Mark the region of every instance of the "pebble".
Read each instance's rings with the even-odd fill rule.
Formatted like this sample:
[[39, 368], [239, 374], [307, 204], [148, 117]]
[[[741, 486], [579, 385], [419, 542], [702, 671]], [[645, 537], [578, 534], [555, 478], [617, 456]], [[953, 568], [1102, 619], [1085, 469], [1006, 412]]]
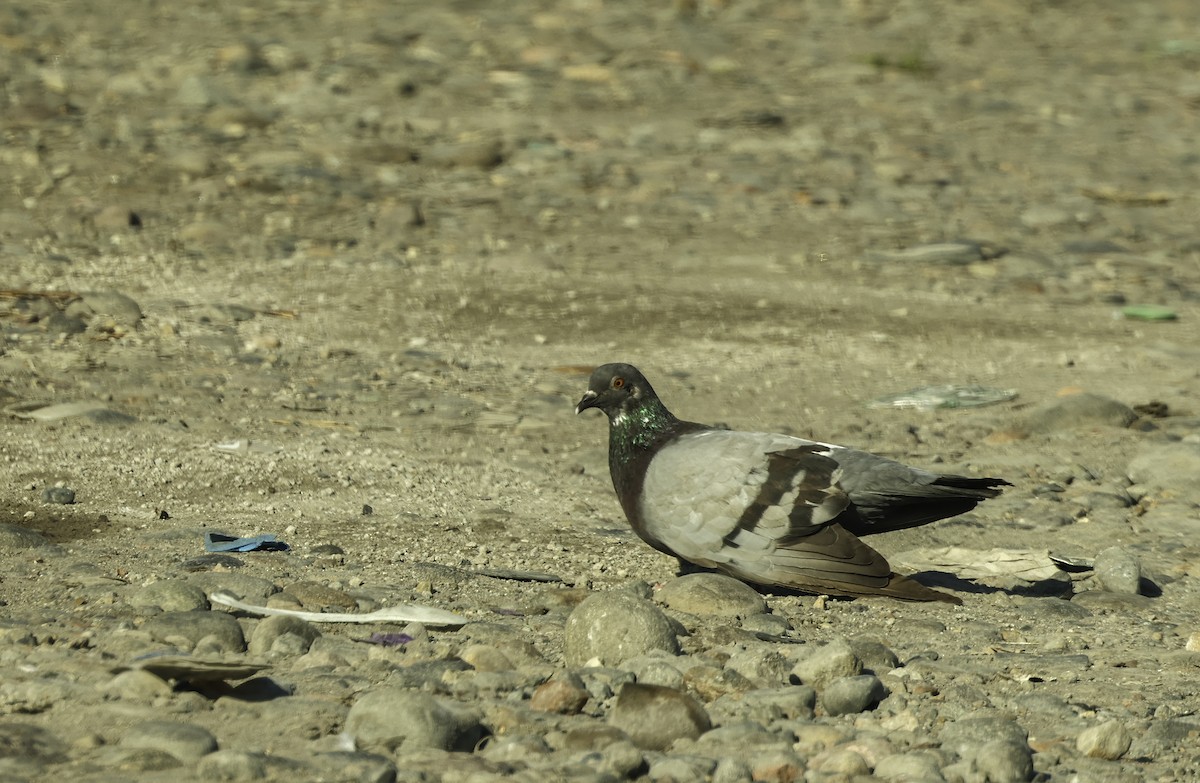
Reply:
[[507, 654], [493, 646], [484, 644], [473, 644], [465, 647], [459, 652], [459, 657], [471, 665], [473, 669], [477, 671], [492, 672], [509, 671], [515, 668], [514, 664]]
[[812, 760], [812, 766], [825, 774], [836, 774], [849, 776], [858, 775], [866, 775], [870, 772], [870, 768], [863, 756], [854, 750], [846, 749], [837, 749], [819, 755]]
[[785, 687], [747, 691], [718, 698], [709, 705], [709, 710], [716, 722], [723, 724], [736, 719], [747, 719], [763, 725], [768, 725], [784, 720], [810, 720], [813, 716], [818, 694], [811, 686], [795, 685]]
[[0, 523], [0, 551], [11, 552], [43, 546], [48, 543], [46, 538], [39, 532], [23, 527], [7, 523]]
[[168, 698], [172, 693], [172, 687], [161, 678], [144, 670], [134, 669], [121, 672], [116, 675], [107, 683], [102, 686], [102, 691], [118, 698], [149, 702]]
[[887, 756], [879, 760], [873, 771], [874, 776], [879, 779], [901, 783], [943, 783], [946, 779], [942, 774], [942, 761], [928, 752], [916, 751], [917, 752], [900, 753]]
[[833, 716], [863, 712], [874, 707], [887, 696], [887, 690], [880, 679], [872, 674], [843, 677], [828, 681], [820, 695], [820, 704], [827, 714]]
[[849, 643], [852, 650], [862, 663], [863, 671], [878, 675], [882, 675], [901, 666], [899, 658], [895, 652], [882, 643], [871, 639], [850, 639]]
[[249, 574], [226, 571], [204, 571], [191, 574], [185, 580], [197, 586], [208, 595], [218, 592], [227, 592], [247, 602], [264, 604], [271, 595], [279, 592], [279, 588], [271, 581], [262, 577]]
[[710, 729], [712, 724], [706, 711], [696, 700], [679, 690], [653, 685], [628, 683], [619, 690], [609, 713], [608, 722], [625, 732], [638, 747], [650, 750], [665, 750], [675, 741], [683, 738], [694, 739]]
[[975, 763], [981, 750], [990, 743], [1004, 743], [1023, 748], [1028, 748], [1028, 733], [1016, 722], [1003, 717], [989, 716], [969, 716], [960, 718], [946, 725], [941, 731], [940, 738], [944, 748], [953, 752], [968, 763]]
[[863, 664], [847, 639], [837, 639], [808, 653], [796, 663], [792, 670], [792, 676], [798, 682], [811, 686], [819, 692], [833, 680], [844, 677], [852, 677], [862, 674]]
[[191, 763], [216, 750], [218, 746], [216, 738], [205, 729], [195, 724], [164, 720], [152, 720], [136, 724], [128, 729], [121, 737], [120, 745], [125, 748], [142, 749], [166, 753], [184, 763]]
[[1139, 451], [1129, 463], [1126, 471], [1130, 479], [1137, 484], [1159, 491], [1167, 490], [1176, 494], [1195, 485], [1196, 477], [1200, 475], [1200, 444], [1183, 442], [1149, 445]]
[[186, 611], [182, 612], [168, 612], [150, 617], [142, 628], [155, 639], [169, 644], [184, 643], [190, 648], [198, 645], [202, 640], [207, 639], [221, 652], [243, 652], [246, 647], [243, 631], [237, 619], [230, 614], [214, 611]]
[[1115, 593], [1135, 595], [1140, 592], [1141, 570], [1139, 559], [1126, 548], [1113, 546], [1105, 549], [1097, 554], [1094, 565], [1094, 577], [1104, 590]]
[[293, 599], [293, 602], [306, 611], [317, 611], [344, 612], [356, 610], [357, 606], [357, 600], [341, 590], [336, 589], [314, 582], [296, 582], [285, 587], [279, 596], [279, 600]]
[[553, 678], [538, 686], [531, 695], [529, 705], [531, 709], [558, 714], [577, 714], [582, 711], [588, 700], [589, 696], [578, 677], [566, 676]]
[[75, 503], [76, 498], [76, 494], [74, 490], [70, 488], [62, 486], [50, 486], [44, 490], [42, 496], [43, 502], [54, 504], [69, 505]]
[[579, 604], [568, 617], [564, 635], [564, 654], [568, 667], [582, 667], [596, 660], [603, 666], [616, 666], [629, 659], [655, 651], [678, 654], [679, 646], [673, 625], [656, 605], [647, 600], [622, 592], [594, 594]]
[[696, 615], [709, 615], [738, 617], [762, 614], [766, 611], [766, 602], [758, 592], [745, 583], [726, 575], [713, 573], [694, 573], [679, 577], [664, 584], [658, 593], [657, 599], [673, 610]]
[[80, 292], [81, 298], [68, 305], [64, 312], [66, 316], [79, 318], [89, 323], [95, 316], [108, 316], [118, 325], [129, 328], [136, 327], [144, 317], [141, 308], [135, 300], [124, 294], [114, 291]]
[[1079, 734], [1076, 744], [1077, 749], [1086, 756], [1110, 760], [1119, 759], [1127, 753], [1132, 743], [1132, 738], [1129, 732], [1122, 723], [1115, 721], [1109, 721], [1087, 728]]
[[676, 688], [682, 688], [684, 684], [684, 675], [675, 657], [661, 652], [627, 660], [622, 664], [622, 668], [632, 673], [638, 682]]
[[345, 729], [354, 739], [358, 747], [375, 752], [409, 751], [424, 748], [470, 752], [484, 735], [479, 715], [473, 710], [462, 705], [441, 700], [428, 693], [395, 687], [385, 686], [368, 691], [357, 700], [346, 716]]
[[646, 777], [652, 781], [661, 781], [665, 783], [682, 783], [686, 781], [707, 780], [716, 766], [716, 761], [706, 758], [696, 757], [666, 756], [656, 759], [649, 767]]
[[251, 655], [262, 656], [272, 652], [285, 652], [290, 655], [300, 655], [306, 653], [316, 639], [322, 635], [315, 625], [299, 618], [286, 615], [272, 615], [261, 620], [255, 626], [247, 649]]
[[1013, 427], [1014, 432], [1025, 437], [1036, 434], [1043, 434], [1086, 427], [1105, 426], [1123, 428], [1128, 426], [1137, 419], [1137, 414], [1126, 405], [1118, 401], [1096, 394], [1080, 392], [1057, 399], [1034, 410], [1022, 417]]
[[127, 603], [138, 608], [157, 608], [167, 612], [184, 612], [210, 609], [206, 593], [195, 585], [182, 579], [165, 579], [138, 589], [126, 598]]
[[868, 250], [865, 257], [870, 261], [890, 263], [928, 264], [951, 266], [963, 266], [983, 260], [991, 253], [985, 254], [983, 246], [976, 242], [956, 242], [936, 243], [911, 247], [900, 250]]
[[973, 764], [984, 780], [994, 783], [1023, 783], [1033, 779], [1035, 771], [1033, 761], [1032, 750], [1027, 743], [1005, 740], [995, 740], [983, 744], [975, 756]]
[[217, 750], [203, 757], [196, 766], [196, 774], [201, 780], [234, 783], [266, 779], [268, 773], [268, 765], [261, 754], [237, 750]]

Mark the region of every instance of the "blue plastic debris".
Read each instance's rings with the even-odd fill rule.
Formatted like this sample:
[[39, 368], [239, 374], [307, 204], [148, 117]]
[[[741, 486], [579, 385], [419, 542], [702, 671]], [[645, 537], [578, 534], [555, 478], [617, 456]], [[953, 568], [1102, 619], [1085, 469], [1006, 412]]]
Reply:
[[237, 537], [217, 532], [205, 532], [204, 537], [204, 547], [207, 552], [222, 552], [281, 551], [288, 550], [289, 546], [285, 542], [277, 541], [276, 534], [265, 534], [248, 537]]

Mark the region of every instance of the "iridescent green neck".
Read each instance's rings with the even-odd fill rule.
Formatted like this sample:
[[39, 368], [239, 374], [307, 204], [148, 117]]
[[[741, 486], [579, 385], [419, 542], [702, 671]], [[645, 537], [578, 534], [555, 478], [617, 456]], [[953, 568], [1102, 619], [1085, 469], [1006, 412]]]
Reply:
[[655, 443], [671, 432], [678, 421], [656, 397], [641, 401], [637, 406], [619, 412], [610, 422], [610, 456], [614, 461], [623, 464], [633, 457], [637, 452], [651, 449]]

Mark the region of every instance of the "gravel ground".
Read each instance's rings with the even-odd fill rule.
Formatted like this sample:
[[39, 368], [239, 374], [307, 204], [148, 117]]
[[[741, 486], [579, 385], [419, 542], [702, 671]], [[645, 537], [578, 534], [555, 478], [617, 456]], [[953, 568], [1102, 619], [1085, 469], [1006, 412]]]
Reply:
[[[313, 3], [302, 0], [189, 4], [11, 1], [0, 6], [0, 459], [0, 779], [15, 781], [749, 781], [1186, 781], [1200, 777], [1200, 405], [1200, 6], [1190, 0], [1074, 3], [768, 2]], [[595, 364], [635, 362], [675, 412], [690, 419], [845, 443], [936, 470], [1007, 477], [1015, 486], [964, 517], [870, 539], [897, 567], [963, 599], [963, 607], [758, 593], [722, 576], [685, 576], [628, 531], [607, 477], [605, 424], [571, 412]], [[459, 622], [327, 623], [230, 609], [214, 592], [271, 608], [357, 614], [410, 603], [456, 613]], [[882, 396], [945, 383], [1016, 391], [994, 406], [928, 409], [868, 406]], [[275, 535], [287, 550], [205, 553], [204, 535]]]

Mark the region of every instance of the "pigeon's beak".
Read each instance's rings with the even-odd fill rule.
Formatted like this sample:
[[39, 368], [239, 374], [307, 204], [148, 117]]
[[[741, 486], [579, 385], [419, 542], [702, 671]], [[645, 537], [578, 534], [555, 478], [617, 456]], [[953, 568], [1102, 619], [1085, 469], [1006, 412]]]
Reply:
[[598, 396], [597, 392], [589, 389], [583, 396], [583, 397], [576, 407], [575, 411], [577, 415], [585, 409], [596, 407]]

